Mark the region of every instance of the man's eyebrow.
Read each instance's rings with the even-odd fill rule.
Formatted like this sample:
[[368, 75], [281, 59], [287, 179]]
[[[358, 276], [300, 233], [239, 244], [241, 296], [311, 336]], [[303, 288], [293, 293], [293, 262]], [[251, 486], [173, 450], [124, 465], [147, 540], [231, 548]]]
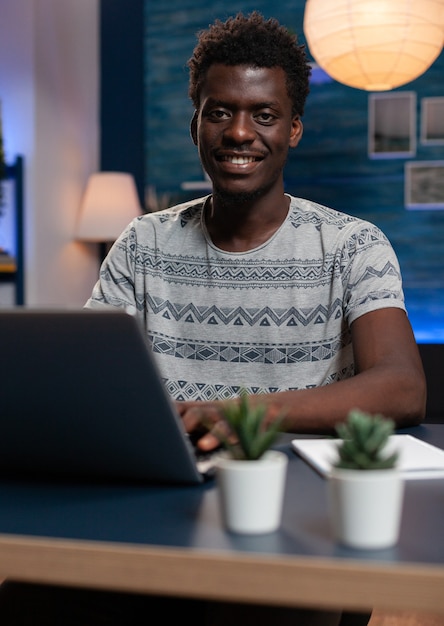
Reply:
[[229, 106], [229, 103], [219, 99], [208, 98], [206, 101], [206, 103], [212, 106], [220, 106], [225, 107]]
[[256, 103], [253, 107], [257, 109], [270, 108], [280, 108], [280, 104], [279, 101], [263, 101], [265, 102]]
[[[274, 109], [280, 108], [280, 104], [277, 100], [275, 101], [266, 101], [253, 103], [251, 107], [252, 109], [257, 110], [268, 108], [276, 108]], [[219, 106], [225, 108], [232, 108], [234, 104], [224, 100], [208, 98], [206, 104], [209, 106]]]

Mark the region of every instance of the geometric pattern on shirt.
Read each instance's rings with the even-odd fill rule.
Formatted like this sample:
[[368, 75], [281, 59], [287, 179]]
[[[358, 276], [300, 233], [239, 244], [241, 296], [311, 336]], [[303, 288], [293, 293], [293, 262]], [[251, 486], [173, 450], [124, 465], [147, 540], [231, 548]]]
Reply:
[[[303, 289], [320, 287], [329, 283], [334, 276], [339, 277], [350, 272], [349, 262], [359, 257], [360, 253], [375, 245], [391, 247], [388, 240], [376, 226], [365, 222], [359, 225], [359, 230], [351, 232], [343, 241], [342, 250], [337, 250], [334, 254], [327, 252], [319, 258], [293, 258], [275, 260], [258, 258], [254, 256], [243, 259], [218, 258], [213, 264], [211, 257], [168, 253], [164, 249], [142, 244], [137, 238], [134, 228], [130, 229], [126, 237], [117, 244], [125, 252], [130, 253], [136, 274], [148, 276], [162, 276], [162, 281], [191, 286], [198, 285], [215, 288], [234, 288], [240, 290], [246, 288], [267, 289], [279, 287]], [[313, 224], [317, 230], [330, 223], [340, 230], [351, 222], [358, 224], [356, 218], [330, 210], [317, 204], [318, 213], [312, 210], [304, 211], [292, 211], [289, 216], [289, 222], [296, 228], [303, 224]], [[180, 213], [182, 227], [185, 228], [190, 221], [195, 222], [203, 205], [195, 205]], [[361, 276], [359, 280], [365, 280], [373, 275], [380, 277], [397, 271], [391, 264], [379, 271], [371, 267], [365, 269], [365, 276]], [[164, 222], [170, 220], [170, 214], [152, 214], [152, 218]], [[119, 283], [119, 278], [106, 276], [108, 280]]]
[[[163, 382], [168, 393], [174, 400], [178, 401], [199, 400], [203, 401], [226, 400], [238, 396], [244, 390], [249, 394], [275, 393], [281, 391], [288, 391], [301, 389], [304, 387], [288, 387], [284, 388], [276, 386], [242, 385], [211, 384], [200, 382], [202, 383], [183, 380], [173, 380], [164, 378]], [[351, 377], [353, 375], [352, 366], [341, 371], [331, 375], [326, 382], [326, 384]]]
[[348, 287], [351, 292], [354, 288], [361, 283], [374, 278], [375, 277], [379, 278], [383, 278], [386, 276], [394, 276], [400, 279], [400, 273], [398, 270], [391, 262], [387, 261], [385, 265], [379, 270], [371, 266], [367, 266], [364, 271], [360, 275], [358, 280], [353, 283], [351, 281]]
[[198, 361], [215, 361], [227, 363], [259, 363], [267, 365], [284, 365], [308, 362], [317, 362], [333, 359], [345, 344], [344, 339], [340, 338], [311, 345], [274, 345], [234, 344], [218, 343], [206, 341], [197, 341], [171, 338], [161, 334], [151, 334], [150, 339], [154, 353], [170, 356], [179, 359]]
[[280, 390], [275, 387], [265, 387], [255, 386], [251, 387], [239, 386], [232, 386], [221, 384], [198, 383], [182, 380], [175, 380], [163, 379], [166, 390], [170, 396], [177, 401], [198, 400], [204, 401], [221, 400], [225, 400], [237, 396], [244, 390], [251, 394], [272, 393]]
[[317, 211], [309, 210], [304, 210], [289, 214], [289, 221], [293, 227], [297, 228], [302, 225], [310, 224], [314, 226], [318, 229], [325, 225], [335, 225], [340, 231], [346, 224], [357, 221], [354, 217], [344, 214], [339, 213], [332, 209], [325, 211], [323, 205], [315, 204]]
[[342, 301], [339, 297], [328, 307], [321, 305], [311, 308], [304, 308], [300, 309], [296, 307], [282, 308], [273, 308], [267, 305], [261, 308], [253, 309], [236, 306], [232, 307], [228, 306], [219, 307], [213, 304], [196, 306], [192, 303], [175, 303], [147, 294], [146, 301], [147, 308], [157, 315], [161, 315], [166, 319], [182, 320], [186, 322], [212, 325], [255, 326], [306, 326], [313, 324], [323, 324], [332, 319], [339, 319], [342, 315]]
[[339, 276], [342, 264], [340, 259], [335, 257], [305, 260], [289, 259], [273, 261], [263, 259], [251, 260], [232, 261], [209, 263], [207, 259], [182, 255], [169, 255], [163, 254], [160, 260], [157, 251], [145, 250], [143, 255], [138, 256], [136, 262], [136, 273], [155, 277], [160, 274], [164, 281], [178, 284], [195, 285], [211, 285], [211, 287], [244, 289], [245, 287], [258, 289], [280, 287], [304, 288], [319, 286], [330, 282], [333, 276]]
[[[327, 253], [324, 257], [317, 259], [285, 259], [281, 260], [259, 259], [221, 259], [213, 263], [206, 258], [196, 257], [188, 255], [173, 255], [160, 252], [147, 246], [139, 246], [138, 254], [134, 260], [136, 273], [149, 276], [161, 276], [164, 281], [180, 284], [195, 285], [208, 285], [219, 288], [265, 288], [286, 287], [306, 289], [328, 284], [334, 276], [339, 277], [344, 273], [351, 259], [357, 258], [356, 242], [357, 234], [350, 238], [355, 242], [352, 246], [349, 240], [341, 255], [332, 255]], [[371, 229], [367, 229], [360, 233], [361, 237], [360, 249], [367, 247], [363, 242], [381, 245], [389, 245], [385, 239], [381, 240], [381, 235], [376, 237]], [[367, 279], [372, 273], [380, 277], [397, 270], [390, 264], [381, 270], [376, 270], [371, 267], [366, 268]]]

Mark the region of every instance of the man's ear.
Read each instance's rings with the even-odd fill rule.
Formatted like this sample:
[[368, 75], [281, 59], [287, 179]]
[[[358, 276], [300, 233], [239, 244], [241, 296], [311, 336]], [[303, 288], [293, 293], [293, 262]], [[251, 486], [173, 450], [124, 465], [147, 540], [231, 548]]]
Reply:
[[197, 125], [198, 113], [199, 112], [195, 111], [192, 118], [190, 125], [190, 133], [193, 141], [196, 147], [198, 142], [197, 137]]
[[303, 126], [302, 122], [298, 116], [294, 116], [292, 120], [290, 136], [290, 140], [289, 144], [292, 149], [297, 146], [302, 136], [303, 132]]

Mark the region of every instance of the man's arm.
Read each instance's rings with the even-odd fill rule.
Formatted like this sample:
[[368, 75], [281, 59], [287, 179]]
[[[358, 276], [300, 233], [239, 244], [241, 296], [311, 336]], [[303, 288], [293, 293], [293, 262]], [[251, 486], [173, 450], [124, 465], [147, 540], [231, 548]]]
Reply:
[[[419, 353], [409, 321], [404, 311], [396, 308], [387, 308], [374, 311], [361, 316], [352, 323], [351, 330], [356, 374], [351, 378], [316, 388], [251, 396], [268, 406], [269, 419], [275, 418], [281, 411], [285, 412], [284, 426], [286, 431], [301, 433], [332, 433], [336, 424], [344, 420], [351, 409], [356, 408], [372, 413], [379, 413], [393, 419], [398, 427], [418, 425], [425, 416], [426, 388], [425, 378]], [[192, 432], [204, 421], [218, 422], [221, 402], [184, 402], [177, 405], [187, 431]], [[199, 447], [206, 449], [213, 448], [217, 440], [209, 434], [199, 440]]]

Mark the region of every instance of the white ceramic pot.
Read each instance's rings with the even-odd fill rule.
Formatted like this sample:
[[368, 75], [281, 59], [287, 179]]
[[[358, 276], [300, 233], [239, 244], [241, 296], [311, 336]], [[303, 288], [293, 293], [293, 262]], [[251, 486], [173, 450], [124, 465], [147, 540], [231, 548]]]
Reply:
[[221, 456], [217, 462], [216, 475], [222, 518], [227, 529], [233, 532], [240, 533], [257, 534], [274, 532], [280, 525], [281, 521], [288, 458], [283, 452], [271, 450], [265, 453], [261, 459], [253, 461], [234, 460], [226, 456]]
[[329, 491], [330, 509], [333, 532], [336, 540], [350, 547], [368, 549], [380, 549], [390, 547], [396, 544], [398, 540], [402, 513], [404, 489], [404, 480], [397, 469], [379, 470], [358, 470], [338, 469], [334, 468], [329, 477]]

